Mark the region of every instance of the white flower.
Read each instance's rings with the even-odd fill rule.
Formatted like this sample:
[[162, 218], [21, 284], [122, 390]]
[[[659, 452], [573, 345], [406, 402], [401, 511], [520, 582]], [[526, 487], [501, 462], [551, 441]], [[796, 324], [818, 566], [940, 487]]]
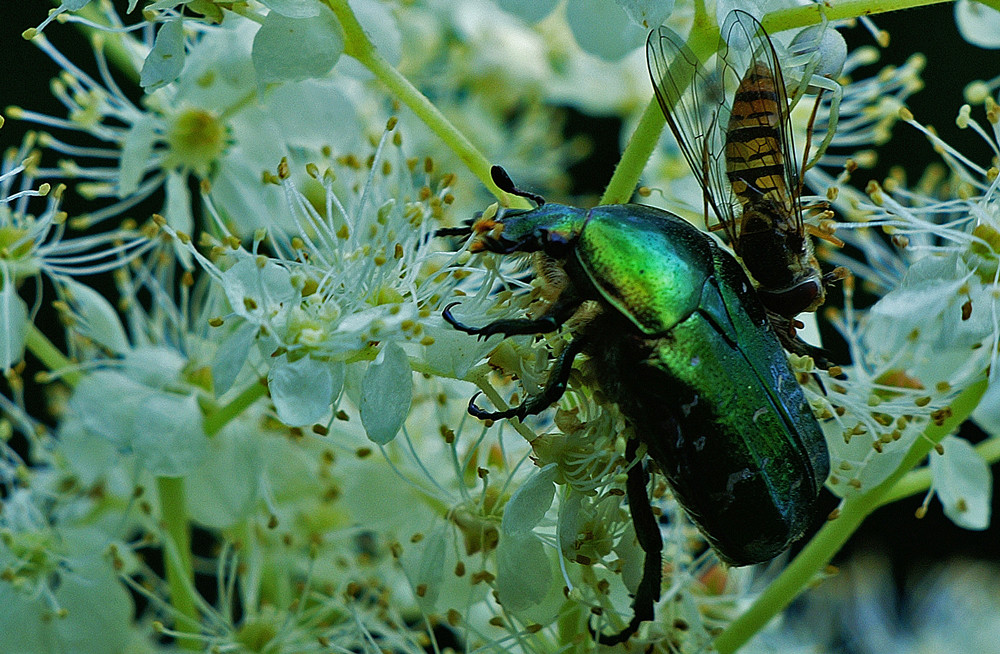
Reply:
[[[843, 186], [835, 202], [853, 222], [840, 224], [839, 236], [862, 253], [859, 261], [833, 251], [828, 254], [837, 263], [848, 266], [867, 288], [881, 297], [868, 310], [855, 311], [849, 291], [845, 311], [834, 320], [849, 346], [853, 365], [845, 367], [846, 381], [824, 376], [825, 394], [812, 389], [812, 404], [822, 412], [833, 459], [832, 488], [840, 494], [871, 488], [893, 471], [911, 444], [928, 425], [950, 417], [949, 401], [970, 385], [989, 375], [993, 387], [1000, 334], [997, 255], [994, 248], [1000, 206], [996, 170], [976, 165], [916, 122], [907, 110], [901, 110], [902, 120], [925, 132], [942, 153], [951, 173], [950, 192], [942, 192], [943, 176], [926, 177], [926, 187], [907, 188], [899, 178], [889, 178], [885, 188], [870, 182], [866, 197]], [[987, 465], [979, 458], [963, 456], [961, 465], [933, 462], [934, 480], [950, 513], [967, 526], [982, 525], [990, 491], [989, 484], [969, 484]], [[977, 513], [960, 516], [953, 512], [955, 493], [965, 494], [966, 505]], [[959, 124], [973, 125], [968, 110], [963, 110]], [[996, 147], [996, 133], [978, 129]], [[956, 457], [965, 445], [950, 440]], [[871, 231], [877, 227], [891, 238], [886, 241]], [[979, 415], [990, 415], [990, 403], [983, 404]], [[941, 444], [947, 454], [949, 442]]]
[[[54, 285], [58, 295], [63, 296], [74, 284], [72, 277], [104, 273], [115, 270], [153, 247], [153, 242], [137, 230], [127, 226], [98, 234], [70, 237], [66, 235], [66, 214], [60, 210], [60, 202], [65, 189], [61, 184], [53, 190], [48, 183], [37, 184], [39, 154], [34, 151], [35, 139], [30, 135], [19, 149], [8, 150], [0, 164], [0, 323], [0, 368], [8, 369], [22, 359], [30, 312], [17, 290], [27, 281], [45, 278]], [[41, 207], [36, 206], [42, 197], [45, 201]], [[37, 312], [37, 303], [31, 313]]]
[[[99, 39], [94, 51], [101, 77], [95, 80], [67, 59], [43, 34], [32, 40], [64, 70], [53, 91], [68, 110], [68, 120], [14, 107], [8, 115], [60, 130], [80, 131], [91, 136], [103, 146], [80, 148], [47, 133], [42, 137], [45, 148], [69, 157], [56, 168], [39, 171], [44, 177], [74, 179], [78, 191], [89, 198], [107, 198], [112, 202], [76, 220], [79, 225], [90, 225], [118, 216], [159, 190], [166, 192], [162, 213], [176, 229], [191, 233], [194, 224], [187, 178], [211, 179], [215, 196], [226, 204], [233, 226], [248, 232], [269, 223], [268, 216], [280, 214], [280, 200], [262, 184], [248, 184], [248, 180], [257, 180], [283, 156], [303, 164], [311, 157], [318, 157], [323, 149], [338, 151], [356, 148], [366, 135], [349, 94], [354, 91], [326, 78], [282, 84], [280, 93], [259, 95], [255, 72], [250, 60], [253, 23], [234, 18], [217, 27], [186, 20], [184, 27], [192, 32], [175, 58], [183, 60], [185, 75], [148, 94], [141, 108], [124, 95], [111, 75]], [[126, 32], [105, 37], [132, 52], [151, 54], [154, 45], [137, 41]], [[342, 129], [328, 130], [330, 124], [338, 124]], [[108, 20], [119, 20], [110, 12]]]

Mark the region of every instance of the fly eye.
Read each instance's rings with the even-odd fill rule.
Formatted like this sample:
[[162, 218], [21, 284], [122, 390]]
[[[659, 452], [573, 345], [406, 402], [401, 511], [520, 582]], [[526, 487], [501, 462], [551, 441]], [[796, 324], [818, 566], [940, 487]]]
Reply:
[[766, 309], [780, 315], [795, 315], [804, 311], [813, 304], [822, 291], [822, 287], [817, 280], [809, 279], [789, 288], [778, 291], [773, 291], [761, 288], [758, 289], [758, 297]]

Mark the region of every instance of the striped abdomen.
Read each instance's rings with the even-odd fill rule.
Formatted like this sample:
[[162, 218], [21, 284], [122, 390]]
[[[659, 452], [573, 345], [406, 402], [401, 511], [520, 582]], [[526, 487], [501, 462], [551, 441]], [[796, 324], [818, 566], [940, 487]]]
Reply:
[[784, 154], [781, 149], [781, 133], [783, 116], [787, 109], [779, 104], [785, 100], [776, 93], [775, 79], [765, 63], [758, 62], [751, 66], [742, 80], [734, 96], [726, 138], [725, 150], [727, 175], [735, 193], [742, 204], [759, 202], [763, 198], [771, 199], [780, 206], [787, 206], [789, 190], [786, 185]]

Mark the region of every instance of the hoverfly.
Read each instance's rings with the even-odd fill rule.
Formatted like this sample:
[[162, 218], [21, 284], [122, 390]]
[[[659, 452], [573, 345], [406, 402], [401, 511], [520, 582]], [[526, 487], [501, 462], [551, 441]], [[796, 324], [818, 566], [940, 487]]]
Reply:
[[824, 275], [815, 256], [810, 234], [839, 244], [835, 238], [804, 222], [801, 200], [803, 163], [799, 167], [792, 138], [789, 97], [774, 46], [758, 20], [742, 10], [733, 10], [724, 22], [716, 69], [712, 73], [676, 33], [663, 26], [651, 31], [647, 44], [648, 65], [656, 96], [680, 149], [703, 189], [706, 218], [710, 222], [709, 209], [718, 222], [708, 228], [721, 230], [757, 285], [757, 292], [785, 349], [800, 355], [809, 354], [822, 366], [826, 361], [819, 349], [807, 344], [795, 335], [795, 316], [804, 311], [814, 311], [825, 302], [826, 288], [847, 274], [842, 267]]

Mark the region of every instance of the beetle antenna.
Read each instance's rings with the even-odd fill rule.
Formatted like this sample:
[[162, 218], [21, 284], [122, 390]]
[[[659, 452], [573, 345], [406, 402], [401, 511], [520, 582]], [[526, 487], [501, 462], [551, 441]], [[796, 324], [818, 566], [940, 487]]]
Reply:
[[500, 190], [521, 197], [523, 197], [536, 204], [536, 208], [545, 204], [545, 200], [542, 196], [517, 188], [506, 171], [501, 166], [493, 165], [490, 171], [492, 180]]

